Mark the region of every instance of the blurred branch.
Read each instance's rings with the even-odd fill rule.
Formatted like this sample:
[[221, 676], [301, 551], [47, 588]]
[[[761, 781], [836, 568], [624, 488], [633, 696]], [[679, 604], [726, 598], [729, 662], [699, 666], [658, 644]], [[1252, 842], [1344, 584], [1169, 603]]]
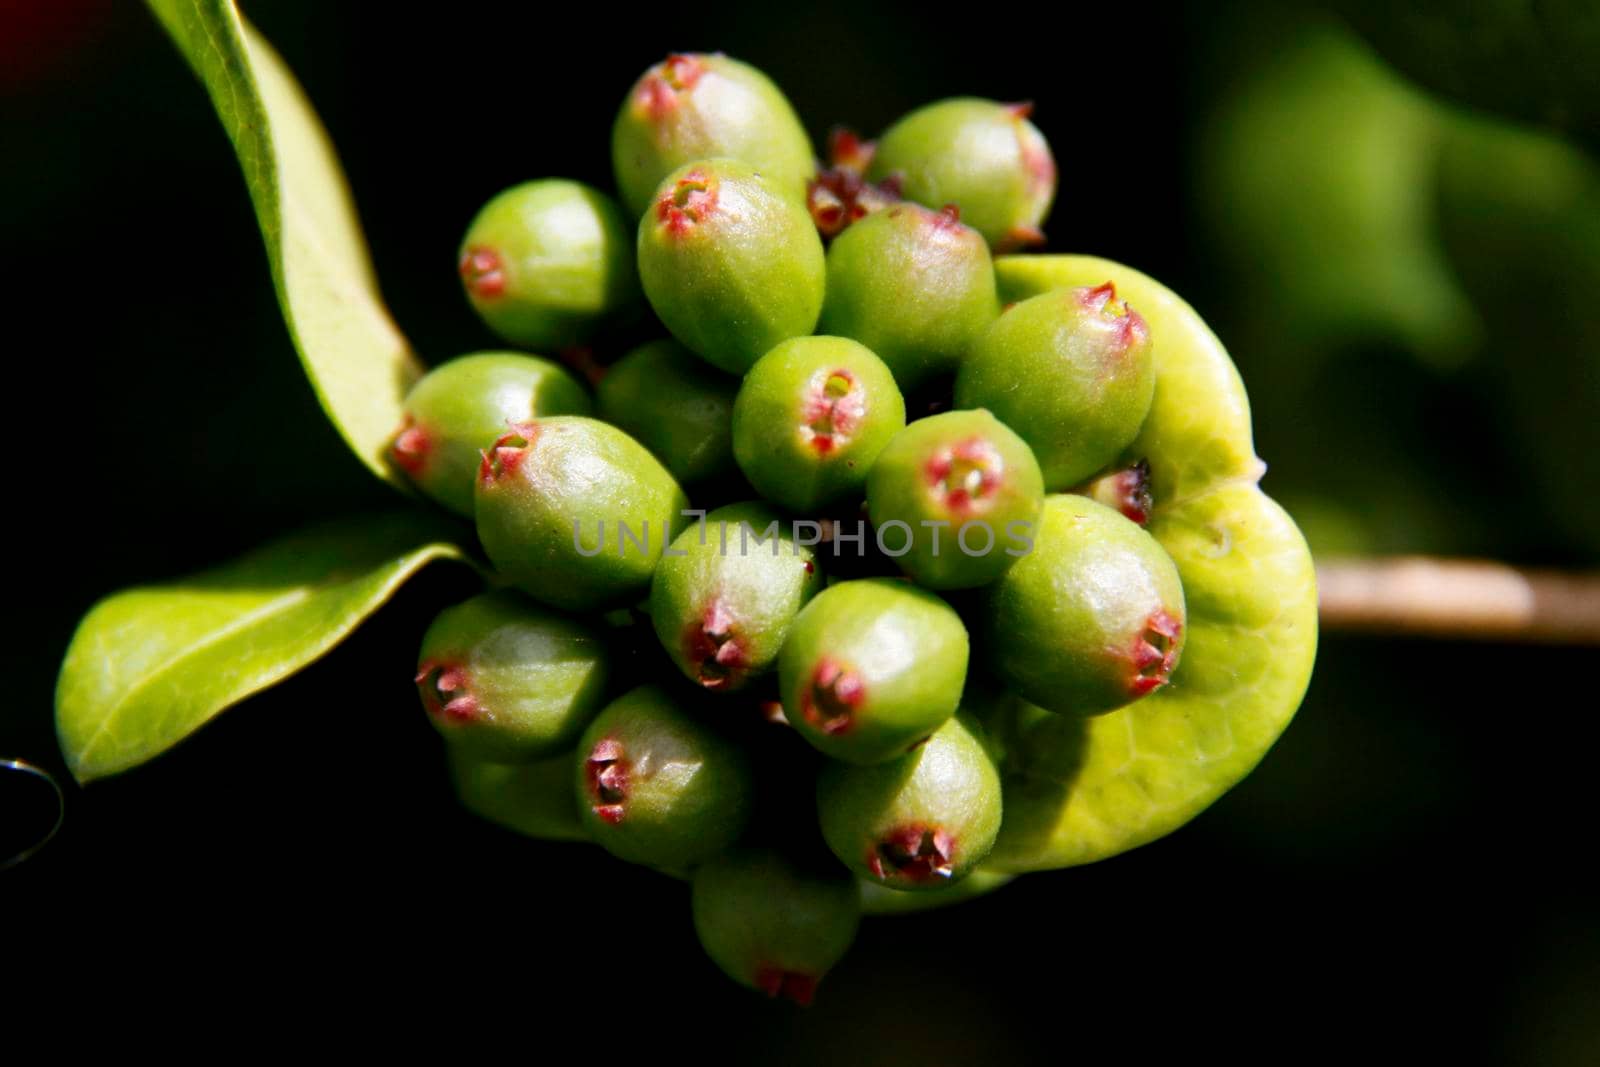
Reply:
[[1508, 640], [1556, 644], [1600, 644], [1600, 572], [1568, 572], [1527, 570], [1491, 561], [1397, 557], [1384, 559], [1334, 558], [1318, 560], [1321, 622], [1326, 629], [1426, 635], [1449, 638]]

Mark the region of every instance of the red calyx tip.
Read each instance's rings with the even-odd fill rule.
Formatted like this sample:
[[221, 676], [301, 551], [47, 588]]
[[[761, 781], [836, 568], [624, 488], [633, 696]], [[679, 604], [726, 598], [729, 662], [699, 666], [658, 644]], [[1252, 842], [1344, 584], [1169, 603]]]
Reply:
[[736, 621], [720, 597], [715, 597], [704, 609], [699, 620], [689, 626], [685, 634], [685, 649], [688, 661], [695, 665], [697, 681], [706, 689], [728, 689], [741, 681], [748, 664], [748, 649], [736, 632]]
[[758, 969], [753, 983], [757, 989], [772, 998], [782, 997], [802, 1006], [809, 1006], [813, 1000], [818, 979], [813, 976], [799, 972], [787, 971], [775, 966], [763, 966]]
[[834, 237], [853, 222], [900, 201], [898, 181], [887, 180], [875, 184], [866, 182], [858, 171], [846, 166], [836, 166], [822, 171], [808, 183], [808, 207], [821, 236], [828, 238]]
[[586, 780], [593, 812], [606, 823], [615, 824], [621, 822], [625, 813], [631, 765], [626, 758], [621, 742], [613, 738], [603, 738], [594, 745], [585, 763]]
[[686, 54], [673, 54], [650, 70], [641, 81], [636, 94], [637, 106], [651, 119], [660, 120], [678, 106], [680, 93], [691, 90], [705, 72], [705, 66], [699, 57]]
[[933, 495], [949, 511], [960, 514], [970, 512], [990, 500], [1001, 483], [1005, 473], [1004, 463], [998, 452], [990, 442], [980, 437], [973, 437], [939, 451], [926, 462], [924, 469]]
[[814, 669], [811, 682], [801, 693], [801, 711], [806, 721], [823, 733], [831, 736], [847, 732], [854, 724], [854, 714], [866, 697], [865, 686], [859, 675], [826, 657]]
[[408, 475], [414, 478], [422, 474], [432, 449], [432, 441], [427, 432], [415, 423], [414, 416], [408, 412], [404, 417], [401, 430], [397, 434], [391, 449], [392, 458]]
[[875, 877], [882, 879], [899, 879], [917, 883], [947, 880], [953, 876], [954, 841], [943, 828], [913, 824], [895, 830], [873, 846], [867, 858], [868, 867]]
[[474, 247], [464, 251], [458, 266], [464, 284], [471, 296], [481, 299], [489, 299], [502, 295], [507, 287], [502, 259], [494, 249]]
[[1167, 683], [1177, 661], [1182, 624], [1162, 607], [1148, 617], [1143, 631], [1135, 641], [1131, 654], [1134, 674], [1130, 684], [1130, 691], [1134, 697], [1141, 697]]
[[864, 173], [870, 164], [876, 150], [876, 142], [863, 140], [855, 131], [843, 126], [833, 128], [829, 135], [829, 151], [830, 163], [833, 168], [847, 170], [859, 175]]
[[1029, 118], [1034, 110], [1034, 101], [1022, 101], [1004, 105], [1005, 109], [1014, 119], [1021, 120]]
[[852, 373], [843, 367], [814, 375], [808, 384], [802, 414], [804, 422], [800, 428], [801, 437], [817, 452], [825, 455], [849, 441], [866, 408], [864, 393], [858, 386]]
[[1019, 249], [1041, 245], [1046, 242], [1046, 236], [1043, 231], [1036, 226], [1013, 226], [996, 245], [996, 250], [1002, 252], [1013, 252]]
[[413, 681], [421, 687], [426, 709], [430, 715], [441, 716], [453, 722], [465, 722], [476, 718], [479, 710], [479, 702], [469, 689], [466, 672], [460, 667], [429, 662], [421, 665]]
[[656, 208], [658, 222], [672, 235], [681, 235], [697, 224], [703, 222], [715, 212], [718, 199], [717, 181], [699, 168], [681, 177], [671, 189], [658, 198]]
[[488, 450], [480, 450], [481, 460], [478, 478], [487, 485], [491, 485], [516, 470], [531, 451], [540, 431], [536, 423], [528, 422], [512, 424], [508, 432], [499, 436]]

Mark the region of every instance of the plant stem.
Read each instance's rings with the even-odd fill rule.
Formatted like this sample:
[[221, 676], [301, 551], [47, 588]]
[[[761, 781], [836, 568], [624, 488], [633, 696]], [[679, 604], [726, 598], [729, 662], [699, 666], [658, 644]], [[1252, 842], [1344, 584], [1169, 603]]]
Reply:
[[1554, 644], [1600, 644], [1600, 572], [1567, 572], [1522, 569], [1494, 561], [1398, 557], [1373, 559], [1331, 558], [1318, 560], [1321, 623], [1326, 629], [1426, 635], [1447, 638], [1521, 641]]

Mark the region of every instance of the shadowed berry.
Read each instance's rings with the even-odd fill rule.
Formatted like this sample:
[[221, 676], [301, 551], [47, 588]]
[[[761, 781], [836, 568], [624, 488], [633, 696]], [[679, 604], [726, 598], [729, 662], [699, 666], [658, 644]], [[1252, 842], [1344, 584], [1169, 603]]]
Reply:
[[488, 352], [463, 356], [435, 367], [412, 387], [404, 403], [404, 421], [391, 446], [391, 458], [429, 497], [450, 510], [469, 518], [473, 516], [473, 485], [483, 451], [512, 424], [548, 415], [587, 415], [592, 408], [588, 393], [564, 368], [550, 361], [514, 353]]
[[893, 761], [869, 766], [827, 765], [818, 780], [817, 807], [824, 837], [834, 854], [858, 875], [880, 885], [903, 890], [939, 890], [960, 881], [989, 853], [1001, 825], [1001, 783], [999, 773], [981, 738], [981, 728], [963, 713], [949, 720], [921, 746]]
[[870, 517], [891, 551], [907, 546], [895, 562], [919, 583], [933, 589], [969, 588], [993, 581], [1025, 553], [1044, 497], [1041, 474], [1032, 453], [1023, 440], [986, 411], [950, 411], [912, 422], [882, 449], [867, 485]]
[[822, 306], [826, 272], [823, 247], [803, 203], [780, 195], [769, 180], [744, 163], [728, 159], [697, 161], [672, 173], [657, 189], [652, 206], [639, 221], [637, 245], [640, 274], [648, 301], [671, 333], [688, 348], [725, 371], [741, 374], [777, 342], [812, 333]]
[[1155, 382], [1150, 333], [1144, 319], [1117, 296], [1109, 281], [1101, 286], [1049, 291], [1009, 307], [978, 342], [958, 372], [955, 391], [957, 407], [986, 407], [1028, 442], [1038, 460], [1048, 490], [1062, 490], [1079, 484], [1111, 463], [1136, 437], [1152, 404]]
[[589, 338], [607, 319], [626, 320], [637, 312], [640, 294], [635, 267], [631, 227], [611, 198], [579, 182], [551, 179], [519, 184], [497, 195], [474, 217], [460, 248], [457, 264], [468, 299], [486, 324], [504, 340], [524, 348], [551, 351], [576, 345]]
[[960, 617], [938, 596], [894, 578], [842, 582], [819, 593], [794, 621], [779, 657], [779, 684], [786, 718], [815, 748], [837, 759], [866, 764], [893, 759], [927, 737], [956, 711], [968, 665], [968, 638]]
[[978, 623], [983, 661], [1003, 682], [1030, 702], [1057, 713], [1092, 715], [1119, 708], [1166, 684], [1179, 661], [1185, 636], [1185, 602], [1178, 571], [1164, 549], [1147, 532], [1112, 509], [1081, 496], [1057, 495], [1047, 498], [1031, 552], [984, 592]]
[[642, 686], [608, 704], [579, 741], [576, 786], [580, 816], [590, 837], [621, 859], [681, 872], [735, 844], [748, 821], [753, 804], [753, 775], [742, 748], [708, 728], [666, 692], [653, 686]]
[[617, 428], [590, 418], [562, 416], [515, 426], [484, 451], [476, 481], [476, 527], [486, 555], [505, 579], [532, 597], [567, 610], [598, 610], [644, 594], [665, 546], [687, 521], [682, 514], [689, 502], [668, 471], [641, 445]]
[[570, 750], [526, 764], [508, 764], [481, 760], [452, 745], [448, 749], [451, 773], [458, 798], [464, 807], [481, 818], [526, 836], [544, 840], [587, 841], [572, 794], [572, 767], [575, 757]]
[[748, 480], [763, 496], [793, 511], [808, 512], [859, 499], [877, 454], [905, 424], [905, 403], [889, 369], [872, 352], [856, 342], [842, 338], [818, 336], [792, 339], [779, 345], [762, 357], [745, 377], [734, 406], [733, 429], [735, 458]]
[[651, 586], [650, 609], [657, 636], [675, 664], [692, 681], [709, 691], [732, 692], [772, 667], [795, 616], [821, 587], [821, 575], [811, 548], [798, 545], [788, 522], [762, 503], [744, 503], [717, 509], [681, 533], [657, 568]]
[[608, 672], [606, 645], [600, 635], [579, 623], [532, 604], [518, 593], [502, 591], [481, 595], [440, 612], [423, 638], [415, 681], [430, 720], [447, 741], [482, 758], [511, 762], [531, 760], [570, 747], [600, 706]]
[[1057, 175], [1055, 163], [1044, 138], [1029, 120], [1030, 104], [1003, 104], [975, 98], [955, 98], [927, 105], [901, 118], [879, 138], [866, 176], [871, 180], [900, 179], [902, 196], [934, 209], [956, 203], [967, 223], [980, 232], [993, 248], [1007, 250], [1042, 242], [1040, 227], [1054, 199]]
[[596, 387], [598, 416], [624, 430], [649, 448], [681, 483], [690, 485], [728, 478], [738, 473], [732, 451], [732, 411], [740, 380], [709, 366], [675, 341], [660, 340], [637, 347], [612, 366]]
[[732, 980], [770, 996], [809, 1005], [820, 980], [843, 956], [855, 938], [860, 916], [859, 896], [854, 881], [843, 870], [806, 871], [772, 850], [739, 850], [706, 862], [693, 878], [692, 901], [695, 929], [708, 955]]

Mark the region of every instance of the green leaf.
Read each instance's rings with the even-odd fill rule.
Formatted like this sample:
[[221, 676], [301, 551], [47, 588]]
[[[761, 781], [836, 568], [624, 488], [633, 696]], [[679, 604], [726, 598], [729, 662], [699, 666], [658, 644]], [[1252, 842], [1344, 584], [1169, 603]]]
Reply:
[[290, 333], [315, 392], [333, 424], [359, 458], [375, 475], [404, 489], [403, 479], [384, 459], [385, 450], [401, 420], [403, 395], [423, 370], [383, 304], [344, 175], [326, 133], [306, 97], [280, 58], [226, 0], [147, 0], [205, 86], [239, 159], [266, 245], [272, 276]]
[[1029, 256], [997, 260], [1003, 300], [1014, 301], [1056, 287], [1099, 284], [1107, 280], [1149, 321], [1157, 370], [1157, 401], [1130, 455], [1150, 460], [1155, 504], [1149, 529], [1179, 566], [1188, 606], [1188, 635], [1183, 657], [1168, 686], [1124, 709], [1088, 720], [1059, 716], [1026, 706], [1011, 710], [1014, 720], [998, 727], [1014, 757], [1006, 778], [1004, 826], [986, 869], [1014, 872], [1070, 866], [1100, 860], [1170, 833], [1206, 808], [1255, 766], [1292, 719], [1309, 681], [1317, 643], [1317, 598], [1311, 556], [1293, 521], [1254, 484], [1265, 467], [1253, 454], [1247, 399], [1227, 353], [1191, 308], [1159, 283], [1119, 263], [1087, 256]]
[[221, 567], [184, 580], [119, 592], [98, 603], [82, 620], [67, 651], [55, 691], [58, 740], [74, 775], [81, 783], [127, 770], [168, 750], [231, 705], [282, 680], [330, 650], [430, 560], [464, 558], [459, 548], [440, 537], [437, 521], [425, 516], [399, 514], [344, 519], [283, 538]]

